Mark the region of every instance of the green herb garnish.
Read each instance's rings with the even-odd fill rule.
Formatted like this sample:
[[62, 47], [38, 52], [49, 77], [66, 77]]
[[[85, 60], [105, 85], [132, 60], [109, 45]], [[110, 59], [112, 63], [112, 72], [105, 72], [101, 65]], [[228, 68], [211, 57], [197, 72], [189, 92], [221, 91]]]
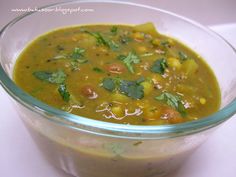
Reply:
[[126, 55], [121, 55], [123, 54], [119, 55], [118, 54], [117, 59], [122, 60], [124, 60], [126, 57]]
[[177, 53], [179, 54], [179, 58], [183, 61], [187, 60], [188, 58], [188, 57], [184, 52], [180, 51]]
[[111, 30], [109, 31], [114, 35], [116, 35], [118, 30], [119, 29], [115, 26], [112, 26]]
[[69, 62], [71, 63], [70, 64], [72, 71], [78, 70], [79, 69], [78, 65], [78, 61], [74, 60], [73, 60]]
[[105, 72], [101, 69], [97, 67], [95, 67], [94, 66], [93, 71], [100, 73], [104, 73]]
[[141, 84], [140, 86], [140, 82], [135, 81], [131, 81], [121, 80], [120, 87], [120, 92], [124, 94], [129, 97], [133, 98], [134, 99], [142, 99], [144, 95], [144, 91], [143, 90], [144, 88]]
[[59, 93], [64, 101], [68, 102], [70, 99], [70, 94], [67, 90], [67, 88], [65, 84], [60, 84], [58, 90]]
[[32, 74], [36, 77], [36, 78], [44, 81], [48, 81], [49, 83], [49, 78], [51, 77], [52, 73], [51, 72], [41, 71], [37, 71]]
[[88, 60], [84, 58], [82, 59], [78, 59], [77, 62], [81, 64], [87, 63], [88, 61]]
[[102, 85], [106, 90], [111, 91], [117, 90], [121, 93], [125, 95], [134, 99], [139, 99], [143, 98], [144, 94], [144, 90], [143, 92], [144, 87], [140, 84], [145, 80], [143, 76], [135, 81], [122, 80], [118, 78], [104, 78]]
[[142, 55], [140, 56], [142, 57], [146, 57], [154, 55], [154, 53], [146, 53]]
[[151, 71], [155, 73], [162, 74], [164, 74], [165, 70], [168, 66], [166, 60], [162, 58], [163, 59], [159, 59], [155, 61], [151, 68]]
[[113, 50], [114, 51], [118, 49], [119, 47], [118, 43], [117, 45], [113, 40], [107, 40], [107, 42], [109, 46], [109, 48]]
[[121, 36], [120, 37], [120, 43], [125, 44], [126, 44], [132, 41], [132, 38], [125, 35]]
[[142, 76], [134, 82], [138, 83], [136, 84], [140, 84], [145, 81], [145, 78]]
[[180, 97], [167, 92], [165, 92], [160, 95], [154, 98], [156, 99], [156, 100], [165, 102], [167, 105], [175, 109], [184, 117], [186, 116], [186, 111], [184, 106], [181, 101]]
[[115, 80], [111, 78], [104, 78], [102, 82], [102, 85], [106, 90], [111, 91], [115, 90], [116, 86]]
[[117, 44], [112, 40], [107, 39], [102, 36], [99, 32], [95, 32], [83, 31], [91, 35], [96, 38], [97, 42], [98, 45], [102, 45], [106, 46], [111, 49], [113, 50], [117, 50], [119, 47], [119, 45]]
[[62, 97], [64, 101], [68, 102], [70, 97], [70, 95], [66, 88], [66, 87], [65, 83], [64, 83], [66, 79], [66, 74], [61, 70], [59, 70], [55, 72], [40, 71], [34, 72], [33, 75], [38, 79], [54, 84], [59, 84], [58, 91], [59, 93]]
[[170, 43], [167, 41], [161, 41], [160, 44], [162, 46], [168, 48], [170, 47]]
[[60, 54], [62, 55], [57, 55], [52, 58], [53, 60], [66, 59], [67, 58], [66, 55], [64, 55]]
[[84, 55], [85, 49], [77, 47], [75, 47], [73, 51], [70, 55], [64, 54], [60, 54], [55, 56], [51, 59], [48, 60], [53, 60], [66, 59], [70, 59], [77, 62], [78, 63], [84, 63], [88, 62], [88, 60], [84, 58]]
[[81, 48], [75, 47], [73, 52], [71, 56], [73, 60], [74, 59], [78, 59], [84, 56], [83, 55], [83, 54], [85, 51], [86, 50]]
[[97, 42], [99, 45], [103, 45], [108, 46], [107, 42], [106, 41], [103, 37], [99, 32], [91, 32], [86, 30], [83, 32], [85, 32], [96, 38]]
[[119, 59], [123, 61], [123, 62], [131, 73], [134, 73], [133, 64], [137, 64], [140, 63], [141, 60], [140, 59], [136, 54], [135, 52], [129, 52], [129, 54], [127, 56], [121, 55], [118, 56]]
[[71, 61], [70, 62], [70, 66], [71, 64], [72, 71], [78, 70], [78, 66], [79, 62], [81, 64], [87, 63], [88, 61], [85, 57], [84, 59], [84, 55], [85, 49], [77, 47], [76, 47], [70, 56]]
[[59, 84], [64, 83], [64, 82], [66, 78], [66, 74], [61, 70], [58, 71], [53, 73], [52, 74], [50, 78], [49, 77], [49, 82]]
[[63, 83], [64, 82], [66, 78], [66, 74], [61, 70], [59, 70], [55, 72], [39, 71], [37, 71], [32, 74], [38, 79], [52, 83], [59, 84]]

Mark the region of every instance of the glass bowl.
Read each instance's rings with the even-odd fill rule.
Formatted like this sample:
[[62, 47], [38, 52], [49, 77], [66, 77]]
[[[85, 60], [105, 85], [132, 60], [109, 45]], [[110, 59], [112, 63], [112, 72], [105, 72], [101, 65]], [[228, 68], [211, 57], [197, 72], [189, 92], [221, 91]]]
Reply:
[[[75, 176], [84, 177], [157, 177], [166, 175], [179, 167], [183, 162], [209, 135], [215, 128], [233, 115], [236, 111], [236, 77], [235, 73], [236, 69], [236, 55], [235, 50], [220, 37], [208, 29], [195, 22], [167, 11], [143, 5], [125, 2], [109, 1], [71, 1], [73, 2], [59, 3], [44, 7], [35, 12], [30, 12], [18, 17], [5, 26], [0, 32], [0, 81], [2, 86], [14, 100], [15, 107], [32, 136], [39, 147], [44, 153], [46, 158], [58, 167]], [[15, 61], [20, 53], [28, 43], [41, 34], [53, 29], [68, 26], [84, 24], [102, 23], [129, 24], [137, 24], [144, 23], [149, 21], [153, 22], [160, 33], [168, 35], [181, 41], [201, 55], [212, 68], [219, 82], [222, 95], [222, 100], [221, 109], [213, 115], [191, 122], [173, 125], [151, 126], [141, 126], [117, 124], [98, 121], [79, 116], [73, 115], [53, 108], [35, 99], [16, 86], [12, 80], [12, 73]]]

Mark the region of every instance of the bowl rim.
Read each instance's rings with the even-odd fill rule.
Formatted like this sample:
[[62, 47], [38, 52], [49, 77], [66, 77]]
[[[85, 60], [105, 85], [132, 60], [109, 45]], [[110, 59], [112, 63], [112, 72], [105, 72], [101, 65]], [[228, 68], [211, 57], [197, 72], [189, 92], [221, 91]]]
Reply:
[[[228, 119], [235, 114], [236, 110], [236, 98], [233, 99], [233, 101], [221, 109], [217, 112], [209, 116], [196, 120], [184, 123], [179, 124], [167, 125], [154, 125], [150, 126], [144, 125], [131, 125], [112, 123], [96, 120], [76, 115], [66, 112], [60, 110], [47, 105], [39, 101], [28, 94], [24, 91], [19, 88], [8, 76], [3, 69], [2, 65], [0, 65], [0, 83], [2, 86], [8, 93], [14, 99], [22, 105], [31, 110], [42, 115], [42, 117], [59, 124], [74, 129], [100, 135], [116, 137], [123, 138], [137, 138], [141, 139], [146, 138], [170, 138], [178, 136], [190, 134], [206, 130], [219, 124], [223, 122]], [[201, 29], [217, 38], [233, 50], [236, 57], [236, 51], [234, 47], [218, 34], [198, 23], [185, 17], [176, 14], [165, 10], [150, 6], [131, 2], [116, 1], [110, 0], [71, 0], [71, 1], [55, 3], [40, 7], [37, 9], [42, 9], [62, 5], [86, 3], [105, 3], [120, 4], [140, 7], [158, 11], [169, 15], [174, 16], [190, 24]], [[36, 12], [28, 12], [21, 15], [17, 17], [11, 21], [1, 29], [0, 34], [0, 41], [7, 30], [16, 23], [21, 20], [30, 15], [39, 12], [35, 11]], [[0, 52], [2, 50], [0, 45]]]

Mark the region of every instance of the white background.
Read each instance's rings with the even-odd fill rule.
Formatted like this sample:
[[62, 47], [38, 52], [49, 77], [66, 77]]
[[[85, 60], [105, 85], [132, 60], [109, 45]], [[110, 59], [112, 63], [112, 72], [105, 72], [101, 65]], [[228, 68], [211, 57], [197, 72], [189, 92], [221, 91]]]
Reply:
[[[44, 159], [29, 135], [11, 104], [9, 97], [0, 86], [0, 177], [71, 177], [60, 170], [53, 167], [46, 161]], [[190, 158], [184, 165], [183, 167], [170, 177], [236, 177], [236, 115], [234, 117], [222, 125]], [[223, 36], [236, 47], [236, 0], [166, 0], [140, 0], [134, 1], [132, 2], [143, 3], [172, 11], [198, 21], [203, 24], [209, 26], [214, 30]], [[1, 27], [19, 14], [11, 11], [12, 8], [18, 8], [37, 7], [51, 3], [60, 1], [44, 0], [20, 0], [16, 1], [12, 0], [0, 0], [0, 27]]]

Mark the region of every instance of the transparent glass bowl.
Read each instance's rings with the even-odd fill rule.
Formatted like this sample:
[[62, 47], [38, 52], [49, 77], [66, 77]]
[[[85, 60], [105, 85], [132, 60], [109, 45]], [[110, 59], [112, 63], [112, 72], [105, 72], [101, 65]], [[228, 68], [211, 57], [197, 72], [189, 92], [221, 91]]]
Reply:
[[[54, 164], [67, 172], [76, 176], [85, 177], [157, 177], [166, 175], [174, 170], [191, 154], [193, 150], [199, 146], [217, 126], [232, 116], [236, 111], [236, 54], [234, 49], [224, 40], [208, 29], [192, 21], [169, 12], [151, 7], [131, 3], [106, 1], [74, 1], [45, 7], [39, 12], [31, 12], [17, 18], [12, 21], [3, 28], [0, 33], [0, 81], [2, 86], [14, 100], [15, 106], [26, 126], [29, 130], [35, 141], [48, 159]], [[175, 38], [184, 43], [201, 55], [212, 68], [218, 79], [222, 95], [222, 102], [220, 111], [208, 117], [195, 121], [174, 125], [152, 126], [141, 126], [125, 125], [109, 123], [93, 120], [71, 114], [55, 109], [40, 102], [35, 99], [16, 86], [12, 80], [12, 73], [14, 65], [18, 55], [26, 46], [31, 41], [39, 35], [53, 29], [73, 25], [100, 23], [131, 24], [138, 24], [150, 21], [154, 23], [159, 32]], [[77, 12], [70, 13], [67, 9], [77, 9]], [[45, 8], [50, 9], [55, 10], [45, 10]]]

